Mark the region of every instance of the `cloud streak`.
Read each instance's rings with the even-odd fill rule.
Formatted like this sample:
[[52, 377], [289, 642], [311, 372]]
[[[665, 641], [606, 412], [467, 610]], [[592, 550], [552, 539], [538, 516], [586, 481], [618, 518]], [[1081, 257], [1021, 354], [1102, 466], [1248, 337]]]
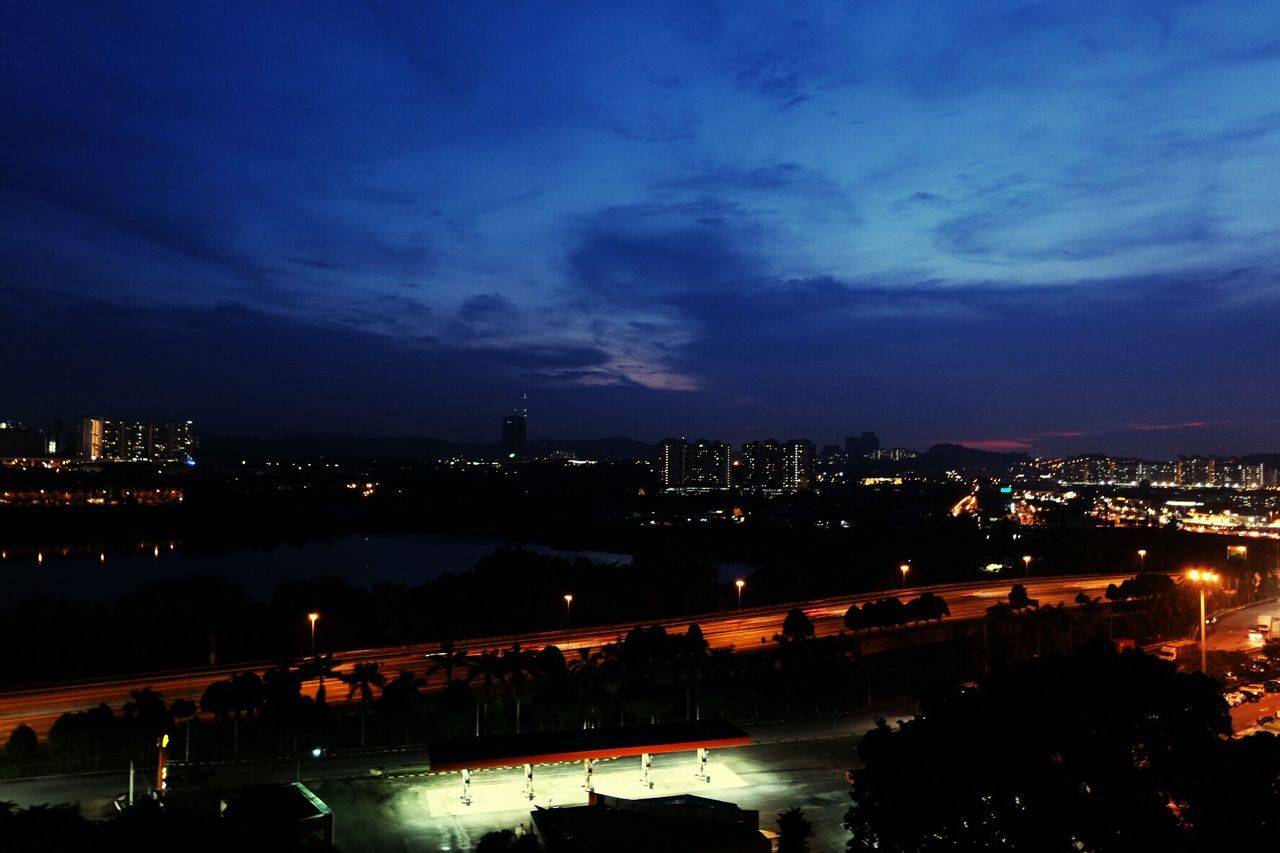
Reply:
[[[222, 351], [263, 355], [270, 328], [304, 352], [309, 333], [347, 358], [288, 362], [303, 373], [297, 411], [316, 412], [324, 383], [362, 382], [387, 393], [365, 401], [369, 428], [412, 412], [425, 432], [479, 430], [517, 394], [543, 395], [565, 433], [707, 433], [741, 440], [757, 432], [835, 438], [860, 425], [918, 446], [941, 434], [1052, 447], [1261, 446], [1278, 432], [1280, 413], [1268, 390], [1275, 360], [1266, 344], [1280, 315], [1280, 181], [1273, 164], [1280, 123], [1269, 83], [1280, 75], [1276, 12], [1268, 3], [1089, 2], [1072, 10], [1017, 0], [945, 8], [913, 1], [797, 9], [773, 4], [595, 3], [569, 11], [317, 4], [305, 15], [232, 3], [213, 11], [170, 5], [135, 14], [88, 5], [70, 28], [55, 5], [25, 4], [0, 33], [0, 110], [21, 118], [0, 128], [0, 298], [29, 344], [74, 353], [89, 338], [107, 349], [130, 334], [169, 344], [174, 328], [224, 336]], [[361, 348], [422, 367], [423, 394], [439, 402], [434, 416], [390, 390]], [[194, 371], [230, 411], [279, 389], [244, 359], [224, 365], [243, 374], [243, 389], [209, 371]], [[35, 369], [76, 399], [96, 399], [92, 358]], [[151, 381], [143, 363], [122, 357], [120, 394]], [[21, 299], [35, 299], [65, 322], [42, 326], [22, 317]]]

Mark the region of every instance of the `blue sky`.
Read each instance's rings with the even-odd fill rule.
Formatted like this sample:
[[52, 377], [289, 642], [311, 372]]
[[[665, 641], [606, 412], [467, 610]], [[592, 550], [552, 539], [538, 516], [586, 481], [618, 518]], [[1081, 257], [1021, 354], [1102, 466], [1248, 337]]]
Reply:
[[193, 418], [215, 432], [280, 433], [299, 429], [494, 439], [499, 416], [528, 394], [533, 436], [810, 437], [822, 444], [866, 428], [909, 447], [947, 440], [1049, 453], [1094, 450], [1146, 454], [1280, 450], [1280, 395], [1276, 395], [1277, 235], [1280, 229], [1280, 3], [1236, 2], [915, 3], [899, 1], [830, 4], [656, 3], [16, 4], [0, 20], [0, 155], [0, 356], [15, 369], [1, 398], [6, 416], [38, 421], [87, 413]]

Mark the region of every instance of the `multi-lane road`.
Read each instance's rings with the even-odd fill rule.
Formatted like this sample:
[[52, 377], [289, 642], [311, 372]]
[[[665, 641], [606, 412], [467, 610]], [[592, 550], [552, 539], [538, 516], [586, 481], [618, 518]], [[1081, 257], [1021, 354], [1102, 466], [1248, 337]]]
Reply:
[[[911, 597], [927, 591], [943, 597], [951, 609], [950, 621], [980, 619], [989, 607], [1005, 599], [1015, 579], [999, 581], [919, 587], [829, 598], [807, 602], [718, 613], [656, 622], [670, 631], [684, 631], [692, 621], [698, 623], [711, 646], [750, 650], [768, 643], [780, 629], [784, 617], [792, 607], [800, 607], [811, 618], [818, 636], [832, 636], [844, 629], [843, 616], [850, 605], [895, 595]], [[26, 723], [43, 736], [62, 713], [89, 709], [103, 703], [120, 710], [132, 691], [151, 687], [169, 700], [185, 697], [197, 702], [209, 684], [241, 671], [270, 669], [274, 662], [128, 675], [66, 683], [0, 690], [0, 738], [5, 738], [14, 727]], [[601, 647], [622, 637], [635, 623], [626, 623], [476, 639], [456, 644], [471, 654], [508, 648], [515, 644], [534, 650], [553, 644], [566, 651]], [[1109, 583], [1119, 583], [1129, 575], [1075, 576], [1023, 581], [1030, 596], [1044, 605], [1072, 602], [1080, 592], [1098, 598]], [[435, 643], [384, 648], [333, 650], [338, 660], [349, 663], [360, 661], [378, 662], [389, 674], [404, 669], [422, 672], [426, 656], [440, 649]], [[317, 684], [311, 682], [303, 689], [313, 693]]]

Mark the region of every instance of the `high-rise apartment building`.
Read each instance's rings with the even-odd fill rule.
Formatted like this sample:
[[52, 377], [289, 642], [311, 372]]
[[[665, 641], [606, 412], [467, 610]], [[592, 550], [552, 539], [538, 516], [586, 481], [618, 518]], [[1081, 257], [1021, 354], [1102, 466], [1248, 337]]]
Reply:
[[659, 461], [659, 477], [663, 486], [668, 489], [677, 488], [683, 485], [684, 475], [684, 450], [687, 443], [682, 439], [664, 439], [660, 444]]
[[793, 439], [787, 443], [785, 450], [783, 479], [786, 488], [792, 490], [801, 490], [809, 488], [814, 483], [814, 473], [816, 458], [816, 449], [814, 443], [808, 440], [799, 440]]
[[785, 451], [783, 445], [773, 438], [764, 440], [749, 442], [743, 446], [742, 457], [745, 470], [743, 485], [749, 488], [768, 490], [777, 490], [783, 488], [785, 461]]
[[691, 443], [681, 439], [666, 439], [660, 443], [659, 475], [664, 487], [668, 489], [691, 491], [702, 491], [728, 489], [732, 487], [732, 456], [730, 446], [722, 442], [700, 439]]
[[816, 458], [816, 448], [812, 441], [793, 439], [784, 444], [774, 439], [748, 442], [743, 447], [742, 455], [745, 471], [743, 486], [766, 491], [793, 491], [807, 488], [813, 483]]
[[0, 422], [0, 458], [29, 458], [50, 456], [57, 452], [57, 440], [55, 430], [28, 428], [17, 422]]
[[100, 418], [83, 418], [80, 423], [80, 457], [87, 461], [122, 462], [135, 462], [142, 461], [193, 464], [197, 443], [192, 421], [176, 421], [156, 422], [113, 420]]

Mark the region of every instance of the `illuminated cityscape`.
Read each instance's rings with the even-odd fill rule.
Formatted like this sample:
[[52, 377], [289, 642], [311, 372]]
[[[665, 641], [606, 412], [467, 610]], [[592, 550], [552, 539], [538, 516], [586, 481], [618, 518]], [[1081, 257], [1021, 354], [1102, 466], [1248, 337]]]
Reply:
[[192, 422], [161, 422], [114, 420], [98, 418], [84, 418], [79, 423], [79, 455], [82, 460], [90, 462], [131, 462], [194, 463], [197, 444]]
[[753, 0], [634, 3], [43, 3], [8, 3], [0, 38], [0, 365], [0, 853], [125, 850], [548, 853], [1203, 853], [1270, 848], [1280, 812], [1280, 397], [1275, 393], [1280, 231], [1280, 6], [1266, 0], [1196, 2], [770, 3]]

